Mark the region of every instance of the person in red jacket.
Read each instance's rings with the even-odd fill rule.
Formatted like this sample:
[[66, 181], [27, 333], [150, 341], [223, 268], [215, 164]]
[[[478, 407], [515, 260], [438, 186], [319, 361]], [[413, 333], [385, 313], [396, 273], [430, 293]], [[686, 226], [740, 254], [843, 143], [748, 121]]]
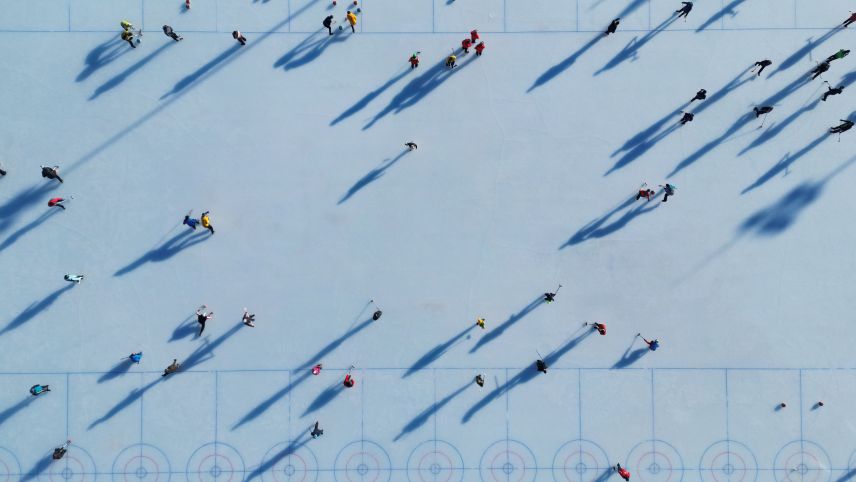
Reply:
[[346, 388], [350, 388], [354, 386], [355, 385], [355, 381], [351, 376], [350, 374], [346, 374], [346, 375], [344, 379], [343, 384]]
[[472, 41], [468, 38], [466, 38], [462, 40], [461, 44], [462, 48], [464, 51], [464, 53], [469, 53], [469, 49], [472, 45]]
[[470, 37], [471, 43], [476, 43], [476, 41], [480, 39], [477, 29], [473, 29], [470, 33]]
[[650, 201], [650, 198], [655, 195], [655, 191], [652, 190], [645, 187], [642, 187], [638, 192], [636, 197], [636, 201], [643, 197], [648, 201]]
[[476, 54], [477, 56], [481, 56], [484, 49], [485, 49], [485, 45], [483, 41], [480, 41], [475, 47]]
[[856, 22], [856, 13], [852, 12], [851, 11], [851, 15], [845, 21], [842, 25], [846, 28], [847, 27], [851, 24], [855, 22]]
[[617, 471], [619, 474], [625, 481], [629, 482], [631, 475], [629, 471], [625, 468], [621, 467], [620, 463], [617, 463], [613, 470]]
[[606, 334], [606, 325], [602, 323], [598, 323], [596, 322], [590, 323], [586, 322], [584, 326], [590, 325], [594, 328], [593, 329], [597, 330], [600, 335], [605, 336]]
[[48, 202], [48, 206], [51, 207], [59, 207], [64, 210], [67, 208], [62, 204], [65, 200], [65, 199], [61, 197], [57, 197], [50, 199]]
[[411, 65], [411, 69], [417, 68], [419, 65], [419, 58], [416, 52], [409, 58], [409, 62]]

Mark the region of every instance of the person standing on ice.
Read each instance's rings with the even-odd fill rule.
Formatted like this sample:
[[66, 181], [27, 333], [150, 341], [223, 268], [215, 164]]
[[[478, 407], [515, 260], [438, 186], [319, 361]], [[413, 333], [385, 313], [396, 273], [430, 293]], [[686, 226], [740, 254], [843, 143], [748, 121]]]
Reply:
[[43, 178], [54, 179], [58, 180], [61, 184], [65, 181], [59, 176], [59, 166], [48, 167], [46, 166], [40, 166], [41, 170], [41, 174]]
[[189, 217], [192, 212], [190, 213], [189, 213], [185, 216], [183, 221], [182, 224], [189, 226], [192, 230], [196, 230], [196, 226], [199, 224], [199, 220], [194, 218]]
[[829, 129], [829, 133], [842, 133], [848, 130], [854, 126], [854, 122], [849, 120], [841, 120], [842, 124], [833, 127]]
[[128, 42], [129, 44], [132, 48], [136, 48], [136, 45], [134, 41], [134, 33], [129, 30], [124, 30], [121, 35], [121, 39], [124, 41]]
[[29, 391], [32, 396], [38, 396], [50, 391], [49, 385], [45, 385], [37, 384], [33, 386], [32, 386]]
[[408, 60], [411, 66], [411, 69], [417, 68], [419, 65], [419, 58], [417, 54], [418, 53], [413, 53], [409, 59], [410, 60]]
[[639, 337], [647, 344], [650, 351], [656, 351], [659, 347], [659, 343], [658, 339], [648, 340], [641, 336], [641, 333], [637, 333], [636, 337]]
[[827, 85], [827, 90], [822, 96], [821, 100], [826, 102], [827, 97], [833, 95], [837, 95], [842, 93], [844, 89], [844, 84], [834, 89], [828, 81], [824, 81]]
[[247, 40], [246, 37], [238, 30], [234, 30], [232, 34], [233, 39], [237, 40], [240, 44], [242, 46], [246, 45]]
[[826, 61], [827, 63], [831, 63], [832, 61], [842, 59], [848, 55], [849, 55], [850, 51], [851, 50], [841, 49], [839, 51], [832, 55], [827, 58]]
[[480, 38], [479, 34], [477, 29], [473, 29], [470, 33], [470, 37], [471, 43], [475, 44]]
[[324, 431], [323, 430], [319, 428], [319, 423], [320, 422], [316, 421], [313, 429], [310, 433], [311, 437], [314, 439], [316, 439], [322, 435]]
[[594, 322], [590, 323], [585, 321], [584, 326], [586, 326], [591, 325], [594, 330], [597, 330], [600, 335], [605, 336], [607, 332], [606, 327], [607, 326], [603, 323]]
[[167, 367], [165, 369], [163, 375], [162, 373], [162, 377], [164, 377], [170, 374], [177, 372], [180, 367], [180, 365], [177, 361], [177, 359], [174, 359], [172, 363]]
[[349, 24], [352, 30], [352, 33], [355, 33], [355, 26], [357, 23], [357, 19], [356, 15], [349, 10], [348, 10], [346, 14], [346, 17]]
[[694, 114], [689, 112], [686, 112], [682, 111], [683, 116], [682, 117], [679, 124], [683, 125], [689, 122], [692, 122], [694, 118]]
[[610, 34], [614, 34], [617, 30], [618, 27], [620, 23], [620, 18], [615, 18], [609, 25], [604, 33], [604, 35], [608, 36]]
[[57, 460], [62, 459], [67, 452], [68, 447], [72, 443], [69, 438], [64, 444], [59, 447], [55, 448], [52, 454], [52, 459]]
[[753, 109], [756, 116], [756, 119], [762, 115], [767, 114], [773, 111], [773, 106], [763, 106], [761, 107], [754, 107]]
[[143, 353], [141, 352], [135, 352], [137, 353], [133, 353], [128, 356], [128, 359], [132, 361], [133, 363], [138, 364], [140, 363]]
[[343, 383], [344, 387], [348, 388], [352, 388], [355, 384], [355, 381], [349, 372], [345, 377]]
[[661, 189], [662, 187], [664, 191], [664, 197], [661, 202], [667, 202], [668, 197], [674, 195], [676, 187], [675, 186], [668, 183], [664, 185], [660, 185]]
[[823, 62], [819, 64], [812, 71], [811, 73], [815, 75], [812, 76], [812, 80], [816, 79], [819, 76], [823, 73], [829, 70], [830, 66], [831, 65], [827, 62]]
[[322, 364], [319, 363], [319, 364], [314, 365], [311, 371], [312, 375], [316, 375], [315, 376], [319, 375], [322, 369]]
[[255, 327], [254, 321], [255, 317], [255, 314], [252, 314], [248, 312], [247, 308], [244, 308], [242, 319], [243, 324], [244, 324], [250, 327]]
[[650, 201], [651, 197], [655, 196], [655, 192], [651, 189], [646, 187], [646, 184], [643, 185], [639, 190], [636, 196], [637, 202], [639, 199], [645, 197], [646, 201]]
[[562, 286], [563, 285], [559, 284], [557, 290], [554, 292], [548, 292], [544, 293], [544, 301], [548, 303], [552, 303], [557, 295], [557, 294]]
[[177, 42], [183, 40], [183, 37], [182, 37], [175, 32], [174, 31], [172, 27], [168, 25], [163, 25], [162, 29], [165, 35], [171, 38]]
[[334, 17], [333, 15], [329, 15], [323, 20], [322, 24], [326, 29], [327, 27], [328, 33], [329, 35], [333, 35], [332, 28], [333, 21]]
[[202, 226], [208, 229], [213, 236], [214, 233], [214, 229], [210, 222], [209, 215], [209, 211], [205, 211], [202, 215], [200, 219]]
[[692, 9], [693, 7], [693, 2], [686, 1], [682, 1], [683, 6], [678, 10], [674, 12], [679, 14], [677, 18], [685, 17], [686, 18]]
[[456, 66], [456, 61], [457, 57], [453, 54], [451, 54], [446, 60], [445, 65], [447, 68], [452, 69]]
[[206, 322], [212, 318], [213, 318], [214, 314], [213, 312], [206, 313], [207, 305], [204, 304], [196, 310], [197, 322], [201, 325], [199, 335], [201, 336], [202, 332], [204, 331]]
[[757, 71], [757, 76], [760, 76], [762, 71], [768, 66], [772, 64], [771, 60], [766, 59], [764, 60], [755, 62], [755, 67], [750, 71], [755, 72], [756, 68], [760, 67], [760, 70]]
[[704, 89], [700, 89], [691, 100], [690, 102], [697, 100], [702, 101], [700, 100], [705, 100], [707, 95], [707, 91]]
[[472, 41], [468, 38], [466, 38], [462, 40], [461, 45], [463, 50], [465, 54], [469, 54], [469, 49], [472, 45]]
[[481, 40], [475, 47], [476, 56], [481, 56], [485, 48], [485, 43]]
[[547, 374], [547, 369], [548, 367], [545, 361], [541, 359], [537, 359], [539, 360], [536, 360], [536, 369], [540, 372]]
[[64, 201], [65, 203], [65, 199], [61, 197], [56, 197], [51, 199], [50, 199], [47, 204], [50, 207], [57, 207], [62, 208], [64, 211], [66, 208], [63, 204]]
[[485, 379], [483, 374], [477, 374], [474, 381], [479, 387], [483, 387], [485, 382]]
[[613, 467], [613, 471], [617, 471], [619, 474], [621, 478], [622, 478], [627, 482], [631, 481], [630, 480], [631, 475], [629, 471], [625, 468], [621, 467], [620, 463], [617, 463], [615, 467]]
[[70, 282], [74, 282], [78, 284], [84, 279], [84, 275], [80, 274], [78, 275], [66, 274], [63, 279]]
[[851, 15], [843, 22], [842, 26], [845, 28], [856, 21], [856, 13], [850, 11]]

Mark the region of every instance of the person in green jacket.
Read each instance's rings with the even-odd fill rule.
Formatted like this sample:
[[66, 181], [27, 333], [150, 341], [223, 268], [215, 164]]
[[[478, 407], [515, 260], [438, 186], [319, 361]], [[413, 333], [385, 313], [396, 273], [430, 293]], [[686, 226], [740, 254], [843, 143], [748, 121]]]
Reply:
[[840, 49], [840, 50], [826, 59], [826, 62], [831, 62], [834, 60], [842, 59], [847, 56], [850, 52], [850, 50], [842, 49]]

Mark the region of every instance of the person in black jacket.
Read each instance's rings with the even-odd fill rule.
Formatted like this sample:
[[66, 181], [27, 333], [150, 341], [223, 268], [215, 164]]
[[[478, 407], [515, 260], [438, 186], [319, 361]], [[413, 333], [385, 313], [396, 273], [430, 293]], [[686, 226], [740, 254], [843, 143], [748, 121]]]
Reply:
[[183, 40], [183, 37], [182, 37], [176, 33], [174, 31], [172, 27], [168, 25], [163, 25], [162, 29], [163, 29], [164, 34], [171, 38], [177, 42]]
[[329, 35], [333, 35], [332, 29], [333, 19], [333, 15], [328, 15], [323, 21], [323, 25], [328, 31]]
[[63, 179], [59, 176], [58, 172], [59, 170], [59, 166], [47, 167], [49, 166], [41, 166], [41, 171], [42, 177], [50, 179], [55, 179], [62, 183], [63, 183]]
[[618, 27], [620, 22], [620, 18], [615, 18], [610, 24], [604, 34], [607, 35], [615, 33]]

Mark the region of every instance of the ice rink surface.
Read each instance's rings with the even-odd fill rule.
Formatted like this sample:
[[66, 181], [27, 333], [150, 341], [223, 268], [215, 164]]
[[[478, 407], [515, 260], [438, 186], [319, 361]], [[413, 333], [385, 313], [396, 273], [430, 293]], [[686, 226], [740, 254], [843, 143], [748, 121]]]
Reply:
[[[321, 31], [321, 20], [330, 13], [343, 25], [346, 1], [334, 7], [323, 0], [194, 0], [189, 12], [180, 0], [0, 0], [0, 162], [9, 173], [0, 180], [0, 482], [235, 482], [240, 481], [433, 482], [606, 481], [617, 461], [630, 469], [633, 482], [844, 482], [856, 474], [856, 364], [851, 356], [855, 225], [848, 220], [856, 174], [853, 132], [830, 136], [826, 129], [856, 114], [853, 89], [820, 102], [825, 80], [846, 87], [856, 81], [856, 56], [834, 61], [823, 77], [811, 81], [808, 72], [838, 49], [854, 47], [854, 31], [837, 28], [854, 7], [849, 0], [698, 0], [686, 21], [673, 15], [681, 3], [670, 0], [364, 0], [355, 33]], [[487, 47], [483, 56], [459, 55], [457, 68], [446, 71], [441, 62], [476, 27]], [[642, 182], [679, 186], [667, 203], [632, 199]], [[118, 39], [122, 18], [145, 30], [137, 50]], [[216, 234], [180, 224], [189, 209], [196, 216], [209, 209]], [[199, 337], [194, 310], [205, 302], [216, 314]], [[40, 178], [41, 164], [59, 165], [64, 184]], [[51, 462], [49, 454], [68, 437], [74, 441], [65, 459]], [[618, 33], [605, 38], [601, 32], [614, 17], [622, 17]], [[255, 329], [240, 324], [244, 306], [257, 315]], [[46, 206], [56, 196], [73, 197], [65, 211]], [[185, 37], [177, 44], [160, 32], [165, 23]], [[607, 323], [606, 337], [582, 326], [586, 321]], [[657, 352], [647, 351], [638, 333], [662, 342]], [[352, 364], [357, 386], [344, 389], [341, 379]], [[50, 383], [51, 392], [33, 399], [27, 388]], [[760, 77], [750, 71], [755, 60], [773, 60]], [[183, 368], [165, 379], [160, 374], [175, 357]], [[533, 368], [540, 352], [551, 368], [545, 376]], [[774, 106], [766, 120], [753, 116], [753, 106]], [[326, 432], [314, 441], [307, 433], [315, 419]], [[372, 298], [384, 309], [382, 319], [371, 322]], [[121, 360], [134, 350], [145, 353], [140, 365]], [[79, 286], [62, 280], [65, 273], [86, 274]], [[406, 58], [420, 50], [421, 66], [411, 71]], [[693, 123], [678, 125], [682, 110], [696, 113]], [[241, 48], [230, 36], [237, 28], [249, 42]], [[554, 304], [540, 301], [562, 283]], [[687, 104], [700, 87], [708, 99]], [[483, 389], [472, 383], [477, 372], [486, 374]]]

